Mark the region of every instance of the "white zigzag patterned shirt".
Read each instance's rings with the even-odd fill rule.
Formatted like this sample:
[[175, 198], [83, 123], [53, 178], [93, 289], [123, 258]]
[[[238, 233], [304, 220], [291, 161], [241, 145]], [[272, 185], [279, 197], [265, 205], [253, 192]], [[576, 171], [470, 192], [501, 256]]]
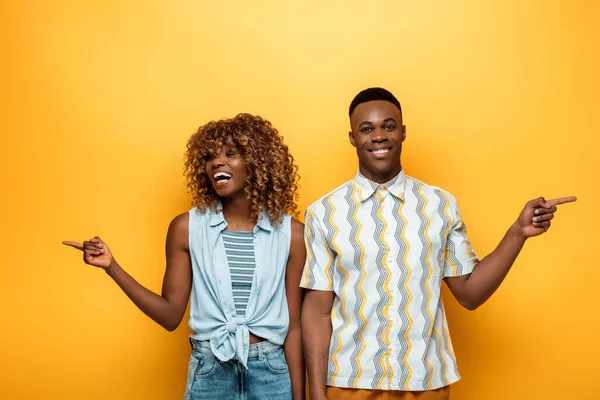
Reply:
[[301, 285], [307, 289], [335, 291], [335, 298], [331, 315], [332, 323], [327, 382], [329, 386], [351, 388], [412, 391], [437, 389], [457, 381], [459, 377], [441, 295], [442, 278], [470, 274], [479, 260], [470, 245], [455, 199], [446, 191], [421, 182], [400, 172], [393, 180], [380, 186], [360, 174], [311, 205], [305, 213], [305, 239], [307, 247], [307, 260]]

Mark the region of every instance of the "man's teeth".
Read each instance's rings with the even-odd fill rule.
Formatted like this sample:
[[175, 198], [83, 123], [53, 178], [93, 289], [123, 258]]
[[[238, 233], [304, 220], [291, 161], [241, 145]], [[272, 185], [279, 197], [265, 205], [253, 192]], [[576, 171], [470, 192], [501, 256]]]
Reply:
[[388, 149], [376, 149], [378, 150], [373, 150], [373, 153], [377, 154], [381, 154], [386, 153], [390, 150]]

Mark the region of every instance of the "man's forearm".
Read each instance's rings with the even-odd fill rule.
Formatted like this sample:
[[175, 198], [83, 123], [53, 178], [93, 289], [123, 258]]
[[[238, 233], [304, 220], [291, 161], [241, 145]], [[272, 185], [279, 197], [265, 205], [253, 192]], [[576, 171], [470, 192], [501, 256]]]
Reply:
[[479, 263], [466, 281], [464, 286], [465, 300], [467, 308], [473, 309], [484, 303], [498, 288], [505, 278], [525, 243], [526, 239], [514, 226], [509, 229], [496, 249], [481, 261]]
[[309, 381], [309, 391], [311, 400], [325, 399], [329, 347], [332, 330], [330, 315], [313, 315], [309, 312], [303, 312], [302, 317], [302, 336]]
[[305, 367], [302, 346], [301, 329], [298, 327], [289, 329], [284, 345], [284, 350], [290, 373], [290, 377], [292, 386], [293, 400], [305, 400]]

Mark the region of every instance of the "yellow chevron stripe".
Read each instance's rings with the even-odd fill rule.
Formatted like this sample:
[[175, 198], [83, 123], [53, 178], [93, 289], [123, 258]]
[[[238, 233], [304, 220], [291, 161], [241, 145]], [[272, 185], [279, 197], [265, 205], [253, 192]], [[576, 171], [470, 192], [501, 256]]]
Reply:
[[[312, 250], [309, 245], [308, 247], [309, 239], [314, 236], [313, 232], [310, 228], [310, 224], [306, 224], [305, 227], [307, 236], [305, 242], [305, 246], [307, 250], [307, 258], [304, 270], [303, 271], [302, 282], [301, 286], [306, 287], [309, 283], [309, 276], [310, 262], [314, 259], [313, 255]], [[313, 219], [315, 215], [310, 210], [309, 213]]]
[[[446, 204], [443, 211], [446, 216], [448, 219], [448, 225], [444, 233], [444, 237], [447, 238], [453, 223], [453, 221], [451, 217], [448, 212], [448, 209], [450, 205], [450, 200], [443, 191], [439, 191], [446, 200]], [[448, 245], [446, 245], [445, 250], [445, 260], [449, 262], [453, 269], [453, 273], [452, 276], [456, 276], [457, 272], [457, 268], [456, 266], [448, 256]]]
[[[334, 248], [335, 252], [337, 253], [338, 259], [337, 267], [344, 273], [345, 277], [340, 290], [341, 293], [345, 293], [346, 286], [348, 279], [348, 271], [341, 266], [341, 262], [342, 254], [340, 249], [335, 244], [338, 233], [338, 229], [333, 221], [333, 217], [337, 209], [335, 207], [331, 200], [332, 193], [326, 200], [333, 210], [329, 218], [329, 222], [334, 228], [334, 233], [331, 244]], [[342, 343], [341, 336], [343, 332], [347, 327], [347, 326], [338, 332], [337, 339], [338, 345], [332, 355], [332, 361], [335, 367], [331, 380], [332, 385], [335, 385], [335, 380], [340, 369], [337, 357], [342, 347]], [[346, 296], [342, 294], [342, 301], [340, 307], [339, 307], [346, 320], [349, 320], [346, 310]]]
[[408, 262], [408, 256], [410, 249], [410, 245], [405, 235], [408, 223], [406, 219], [402, 214], [402, 210], [405, 204], [404, 200], [399, 207], [399, 215], [403, 222], [403, 227], [400, 236], [406, 246], [406, 250], [403, 259], [403, 263], [409, 271], [403, 284], [405, 290], [408, 295], [408, 299], [404, 311], [404, 312], [410, 322], [404, 334], [404, 339], [408, 346], [406, 353], [404, 356], [403, 361], [408, 370], [408, 375], [405, 383], [404, 384], [404, 390], [408, 391], [409, 389], [408, 384], [413, 374], [413, 372], [408, 362], [408, 357], [413, 346], [408, 336], [413, 324], [413, 320], [408, 311], [410, 305], [413, 297], [408, 286], [412, 272], [410, 265]]
[[360, 359], [366, 348], [363, 336], [364, 330], [367, 322], [363, 312], [364, 307], [367, 298], [362, 288], [362, 286], [366, 277], [366, 270], [364, 267], [364, 257], [365, 249], [359, 239], [362, 229], [362, 225], [357, 217], [359, 206], [359, 201], [354, 196], [357, 190], [359, 194], [359, 198], [362, 198], [361, 190], [355, 184], [356, 191], [353, 191], [352, 199], [356, 207], [352, 219], [358, 225], [358, 229], [354, 238], [361, 250], [360, 259], [360, 265], [363, 266], [363, 275], [358, 284], [358, 289], [363, 299], [363, 301], [359, 308], [359, 315], [363, 323], [363, 327], [359, 333], [359, 338], [361, 345], [361, 349], [356, 358], [356, 363], [358, 367], [358, 373], [353, 383], [353, 387], [357, 387], [357, 383], [363, 371], [360, 361]]
[[[431, 298], [432, 294], [429, 288], [430, 279], [432, 274], [432, 266], [430, 261], [430, 257], [432, 246], [432, 242], [427, 233], [430, 227], [431, 221], [427, 214], [425, 210], [428, 203], [426, 196], [422, 192], [422, 184], [418, 189], [419, 194], [421, 195], [424, 201], [422, 206], [421, 211], [427, 222], [424, 230], [424, 234], [425, 238], [429, 245], [426, 256], [426, 262], [429, 272], [429, 273], [426, 279], [425, 286], [428, 296], [426, 310], [430, 319], [431, 324], [428, 330], [428, 337], [431, 336], [434, 323], [433, 317], [430, 311], [430, 306]], [[432, 382], [433, 373], [432, 373], [429, 378], [428, 384], [430, 389], [433, 389]], [[425, 361], [432, 371], [433, 371], [433, 368], [427, 359], [425, 354]]]

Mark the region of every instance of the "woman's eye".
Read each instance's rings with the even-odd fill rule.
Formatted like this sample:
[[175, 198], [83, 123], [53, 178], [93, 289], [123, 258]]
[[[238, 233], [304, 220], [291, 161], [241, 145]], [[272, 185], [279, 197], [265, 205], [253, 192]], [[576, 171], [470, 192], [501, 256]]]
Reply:
[[214, 159], [214, 155], [205, 155], [203, 158], [204, 160], [208, 162], [209, 161], [213, 160]]

